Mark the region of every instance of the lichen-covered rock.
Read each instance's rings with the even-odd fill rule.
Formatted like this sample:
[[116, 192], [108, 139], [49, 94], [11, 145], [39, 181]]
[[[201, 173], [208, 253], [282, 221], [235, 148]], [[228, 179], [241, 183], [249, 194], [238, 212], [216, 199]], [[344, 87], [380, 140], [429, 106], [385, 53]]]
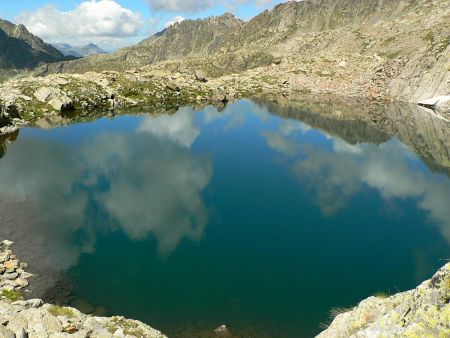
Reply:
[[450, 264], [449, 262], [434, 275], [432, 279], [424, 282], [414, 290], [396, 294], [387, 298], [371, 297], [363, 301], [352, 310], [338, 315], [333, 321], [327, 330], [321, 333], [317, 338], [359, 337], [450, 337]]

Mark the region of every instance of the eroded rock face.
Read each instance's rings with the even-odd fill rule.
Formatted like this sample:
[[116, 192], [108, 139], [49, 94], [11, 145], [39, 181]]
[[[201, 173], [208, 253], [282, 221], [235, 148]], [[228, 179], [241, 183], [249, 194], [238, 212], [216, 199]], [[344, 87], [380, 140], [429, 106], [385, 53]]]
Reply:
[[401, 293], [385, 298], [371, 297], [363, 301], [352, 310], [338, 315], [327, 330], [321, 333], [317, 338], [339, 337], [450, 337], [450, 263], [446, 263], [430, 280], [424, 282], [414, 290]]

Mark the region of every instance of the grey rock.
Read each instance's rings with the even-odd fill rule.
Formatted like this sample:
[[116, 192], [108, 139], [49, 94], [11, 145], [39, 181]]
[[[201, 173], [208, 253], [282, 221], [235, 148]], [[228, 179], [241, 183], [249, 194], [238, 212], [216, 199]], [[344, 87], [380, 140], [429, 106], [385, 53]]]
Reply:
[[196, 70], [194, 74], [196, 79], [197, 80], [201, 82], [205, 82], [204, 83], [208, 82], [208, 80], [207, 76], [205, 72], [201, 70]]
[[61, 91], [59, 89], [51, 87], [42, 87], [35, 92], [34, 91], [34, 96], [40, 101], [44, 103], [53, 98], [58, 97], [61, 93]]
[[5, 338], [15, 338], [15, 334], [11, 331], [2, 325], [0, 325], [0, 337]]
[[63, 95], [53, 99], [48, 102], [50, 106], [51, 106], [58, 111], [69, 111], [74, 109], [73, 102], [68, 96]]
[[226, 326], [227, 325], [222, 325], [220, 326], [214, 330], [216, 337], [221, 338], [232, 338], [233, 336], [231, 332], [230, 332]]
[[14, 244], [14, 242], [9, 240], [3, 240], [1, 243], [8, 247], [9, 247]]
[[15, 337], [18, 338], [27, 338], [29, 337], [27, 332], [26, 332], [24, 328], [23, 328], [19, 329], [19, 330], [15, 332]]

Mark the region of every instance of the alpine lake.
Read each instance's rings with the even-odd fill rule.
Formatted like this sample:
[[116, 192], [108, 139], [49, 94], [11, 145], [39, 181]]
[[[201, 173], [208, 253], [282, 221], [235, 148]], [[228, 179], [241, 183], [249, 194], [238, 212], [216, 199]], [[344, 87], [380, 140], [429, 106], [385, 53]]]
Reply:
[[120, 114], [48, 129], [26, 128], [0, 141], [0, 236], [16, 241], [30, 270], [41, 276], [35, 287], [36, 294], [48, 301], [76, 307], [82, 311], [99, 315], [121, 315], [143, 321], [171, 337], [213, 337], [215, 328], [225, 323], [235, 337], [312, 337], [324, 329], [334, 313], [353, 306], [368, 296], [383, 297], [415, 287], [443, 265], [450, 252], [450, 124], [417, 107], [379, 106], [368, 111], [365, 105], [352, 105], [281, 98], [242, 100], [220, 107], [181, 108], [164, 114]]

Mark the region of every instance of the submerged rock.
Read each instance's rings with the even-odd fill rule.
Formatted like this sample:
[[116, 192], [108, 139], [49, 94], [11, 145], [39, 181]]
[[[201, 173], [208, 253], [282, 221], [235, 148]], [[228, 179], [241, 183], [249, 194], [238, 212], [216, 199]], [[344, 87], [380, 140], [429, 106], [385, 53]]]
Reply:
[[231, 332], [230, 332], [226, 326], [227, 325], [222, 325], [220, 326], [214, 330], [216, 337], [221, 338], [233, 338], [233, 336]]

